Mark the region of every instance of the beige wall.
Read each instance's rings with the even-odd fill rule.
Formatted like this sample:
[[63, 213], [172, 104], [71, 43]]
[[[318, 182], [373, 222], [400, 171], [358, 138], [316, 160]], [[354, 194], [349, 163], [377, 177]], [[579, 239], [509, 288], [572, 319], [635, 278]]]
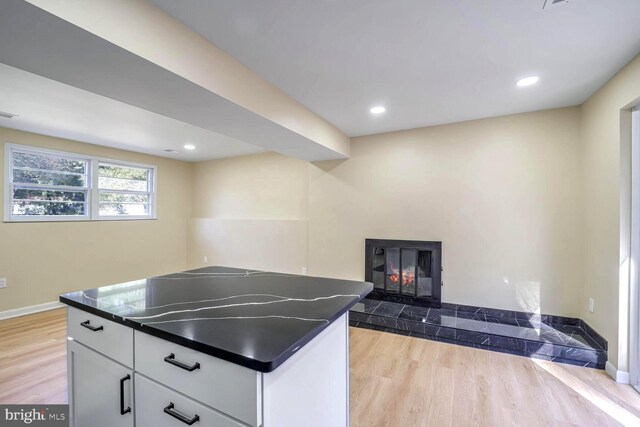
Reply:
[[[0, 291], [0, 311], [55, 300], [60, 293], [204, 265], [204, 255], [214, 264], [299, 273], [307, 266], [309, 274], [358, 279], [363, 277], [363, 246], [365, 237], [436, 240], [444, 241], [443, 301], [582, 317], [609, 341], [610, 361], [622, 370], [628, 369], [628, 281], [630, 172], [627, 110], [640, 96], [640, 58], [635, 59], [581, 107], [538, 112], [355, 138], [349, 160], [311, 164], [271, 153], [191, 164], [0, 128], [0, 140], [159, 165], [159, 220], [149, 221], [16, 224], [0, 223], [0, 277], [8, 277], [9, 287]], [[595, 298], [595, 313], [586, 311], [588, 297]]]
[[[431, 239], [444, 241], [444, 301], [517, 309], [539, 309], [543, 312], [582, 317], [609, 341], [609, 360], [621, 370], [628, 370], [628, 273], [630, 204], [628, 109], [640, 96], [640, 57], [631, 62], [581, 107], [540, 112], [357, 138], [353, 140], [349, 160], [310, 165], [306, 177], [301, 162], [265, 154], [202, 164], [197, 181], [198, 197], [209, 207], [196, 207], [197, 217], [233, 217], [235, 221], [220, 220], [210, 232], [198, 218], [191, 223], [190, 264], [201, 265], [203, 253], [221, 251], [228, 266], [252, 264], [241, 248], [246, 241], [259, 248], [278, 246], [270, 254], [283, 253], [292, 258], [286, 262], [264, 256], [256, 264], [263, 268], [295, 272], [301, 264], [307, 264], [309, 274], [361, 279], [363, 272], [363, 241], [364, 237]], [[234, 228], [246, 235], [237, 240], [221, 234]], [[269, 171], [293, 177], [289, 180], [271, 180]], [[230, 188], [240, 179], [240, 197], [236, 200]], [[232, 251], [225, 251], [222, 239], [238, 243]], [[595, 313], [588, 313], [588, 298], [595, 299]], [[288, 219], [301, 220], [294, 226], [277, 222]], [[220, 179], [229, 185], [226, 190], [214, 184]], [[225, 200], [220, 212], [212, 205]], [[290, 184], [308, 182], [308, 188]], [[273, 238], [283, 232], [285, 239]]]
[[540, 310], [547, 313], [577, 315], [579, 300], [581, 249], [579, 183], [579, 110], [571, 108], [358, 138], [352, 141], [352, 157], [346, 161], [326, 162], [314, 165], [275, 154], [262, 154], [201, 163], [195, 165], [194, 216], [190, 229], [190, 266], [201, 266], [206, 254], [210, 263], [299, 273], [307, 265], [309, 274], [354, 279], [363, 279], [365, 237], [436, 240], [444, 241], [444, 282], [443, 297], [445, 301], [519, 310]]
[[301, 273], [307, 262], [308, 174], [308, 163], [274, 153], [266, 153], [254, 155], [197, 163], [194, 172], [194, 212], [190, 227], [189, 264], [193, 267], [204, 266], [204, 256], [208, 256], [208, 263], [213, 264], [294, 273]]
[[580, 315], [609, 341], [609, 360], [621, 370], [626, 371], [628, 367], [627, 353], [628, 349], [628, 269], [630, 221], [630, 166], [628, 130], [628, 109], [640, 98], [640, 56], [622, 70], [581, 107], [581, 139], [583, 146], [583, 179], [585, 223], [585, 258], [584, 262], [585, 278], [582, 299], [593, 297], [595, 301], [595, 313], [589, 313], [586, 305], [580, 304]]
[[499, 308], [568, 315], [577, 315], [581, 282], [581, 242], [579, 186], [579, 112], [577, 108], [567, 108], [356, 138], [352, 141], [351, 158], [345, 161], [326, 162], [313, 165], [310, 186], [309, 251], [309, 273], [315, 275], [362, 279], [364, 268], [364, 238], [386, 238], [443, 241], [443, 301]]
[[[131, 221], [12, 223], [0, 223], [0, 277], [8, 277], [8, 287], [0, 290], [0, 311], [33, 305], [57, 300], [59, 294], [74, 290], [84, 289], [182, 270], [187, 266], [187, 221], [191, 214], [192, 165], [188, 163], [75, 142], [3, 128], [0, 128], [0, 143], [8, 142], [157, 165], [158, 169], [158, 220]], [[4, 146], [0, 152], [0, 177], [4, 178]]]

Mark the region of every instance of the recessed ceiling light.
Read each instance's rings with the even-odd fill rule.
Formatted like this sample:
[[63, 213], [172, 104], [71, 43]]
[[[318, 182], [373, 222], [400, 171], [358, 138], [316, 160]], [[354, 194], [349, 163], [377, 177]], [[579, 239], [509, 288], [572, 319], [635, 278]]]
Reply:
[[370, 109], [370, 112], [373, 114], [381, 114], [385, 112], [386, 110], [386, 108], [382, 106], [375, 106]]
[[537, 76], [531, 76], [520, 79], [515, 83], [519, 87], [524, 87], [529, 86], [535, 84], [539, 81], [539, 77]]
[[185, 144], [184, 147], [184, 149], [189, 150], [195, 150], [195, 145], [191, 144]]
[[9, 112], [4, 112], [0, 111], [0, 117], [12, 119], [11, 118], [17, 117], [17, 114], [7, 113]]

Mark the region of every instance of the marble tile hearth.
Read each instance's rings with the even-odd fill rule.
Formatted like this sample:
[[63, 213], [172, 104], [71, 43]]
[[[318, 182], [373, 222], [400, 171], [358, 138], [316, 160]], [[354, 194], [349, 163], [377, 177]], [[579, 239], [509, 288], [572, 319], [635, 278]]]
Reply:
[[526, 313], [450, 304], [442, 304], [442, 308], [431, 308], [366, 298], [351, 309], [349, 316], [351, 326], [377, 330], [494, 351], [600, 369], [604, 369], [607, 358], [607, 342], [580, 319]]

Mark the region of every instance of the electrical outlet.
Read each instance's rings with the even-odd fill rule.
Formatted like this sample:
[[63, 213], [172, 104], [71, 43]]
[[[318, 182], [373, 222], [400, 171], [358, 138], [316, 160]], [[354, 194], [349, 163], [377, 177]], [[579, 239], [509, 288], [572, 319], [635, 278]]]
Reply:
[[303, 275], [307, 275], [307, 267], [305, 266], [306, 267], [302, 267], [302, 273]]
[[7, 284], [7, 279], [5, 278], [0, 278], [0, 288], [6, 288]]
[[206, 264], [208, 263], [208, 257], [206, 255], [203, 257], [203, 261], [205, 265]]
[[593, 298], [589, 298], [588, 307], [589, 312], [593, 313], [594, 311], [594, 300]]

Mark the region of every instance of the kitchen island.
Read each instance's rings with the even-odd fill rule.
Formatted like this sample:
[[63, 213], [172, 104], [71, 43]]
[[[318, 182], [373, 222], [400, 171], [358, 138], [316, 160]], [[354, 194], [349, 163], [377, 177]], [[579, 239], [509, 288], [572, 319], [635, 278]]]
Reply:
[[68, 389], [72, 427], [122, 426], [153, 427], [188, 425], [276, 427], [297, 426], [348, 426], [349, 396], [348, 331], [348, 310], [372, 290], [370, 283], [218, 267], [210, 267], [61, 295], [60, 301], [68, 305]]

